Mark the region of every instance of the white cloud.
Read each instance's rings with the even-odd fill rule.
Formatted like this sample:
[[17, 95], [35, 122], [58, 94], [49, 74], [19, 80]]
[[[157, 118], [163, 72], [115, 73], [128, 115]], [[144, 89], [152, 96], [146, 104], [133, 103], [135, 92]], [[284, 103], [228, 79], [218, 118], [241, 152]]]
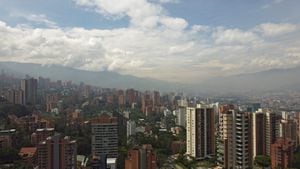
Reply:
[[283, 0], [274, 0], [269, 3], [266, 4], [260, 7], [263, 9], [267, 9], [273, 6], [274, 5], [279, 4], [285, 1]]
[[181, 30], [185, 29], [188, 25], [188, 24], [184, 19], [180, 18], [179, 18], [164, 17], [160, 20], [160, 24], [161, 23], [166, 26], [166, 27], [170, 29]]
[[[175, 18], [168, 16], [161, 5], [161, 4], [144, 0], [121, 0], [123, 1], [115, 0], [74, 0], [77, 5], [93, 8], [99, 13], [109, 17], [118, 18], [122, 18], [126, 16], [130, 18], [130, 22], [132, 26], [147, 28], [154, 28], [162, 24], [162, 25], [170, 28], [171, 27], [175, 29], [183, 29], [187, 27], [188, 23], [182, 18]], [[174, 0], [161, 0], [160, 3], [166, 3], [175, 2]]]
[[[106, 16], [111, 17], [116, 17], [121, 18], [127, 16], [131, 19], [131, 24], [135, 25], [136, 26], [152, 26], [150, 27], [156, 26], [156, 25], [158, 21], [158, 16], [160, 16], [162, 12], [162, 10], [161, 6], [157, 5], [158, 4], [151, 3], [145, 0], [121, 0], [123, 1], [115, 0], [108, 0], [110, 1], [104, 0], [76, 0], [74, 1], [78, 4], [77, 5], [89, 7], [93, 8], [98, 12]], [[149, 22], [153, 22], [150, 25]]]
[[258, 36], [252, 32], [248, 31], [243, 31], [239, 29], [226, 29], [220, 28], [214, 33], [215, 41], [216, 44], [245, 44], [254, 43], [260, 41], [260, 40]]
[[32, 22], [36, 24], [43, 25], [50, 28], [58, 28], [57, 23], [48, 19], [46, 15], [42, 14], [33, 14], [17, 13], [13, 13], [9, 15], [12, 17], [18, 17], [23, 18], [30, 22]]
[[47, 19], [46, 15], [40, 14], [42, 15], [38, 15], [33, 14], [29, 15], [26, 17], [25, 18], [30, 21], [32, 21], [38, 23], [44, 24], [49, 27], [52, 28], [57, 28], [57, 24], [54, 22]]
[[161, 3], [179, 3], [181, 1], [179, 0], [157, 0]]
[[256, 31], [261, 33], [265, 36], [275, 36], [282, 35], [288, 33], [290, 33], [297, 30], [299, 27], [296, 25], [285, 23], [278, 24], [270, 23], [265, 23], [256, 27]]
[[[146, 30], [135, 27], [123, 28], [109, 30], [76, 28], [41, 28], [19, 27], [12, 27], [3, 22], [0, 22], [0, 60], [46, 64], [57, 64], [87, 70], [107, 70], [139, 76], [146, 76], [173, 81], [190, 81], [191, 78], [200, 80], [208, 76], [215, 76], [226, 75], [263, 70], [276, 67], [286, 67], [300, 65], [300, 59], [298, 47], [300, 43], [299, 33], [290, 37], [289, 41], [275, 43], [254, 32], [255, 28], [247, 30], [205, 27], [204, 32], [194, 27], [182, 30], [167, 28], [146, 29]], [[205, 41], [202, 40], [201, 33], [205, 33]], [[185, 73], [179, 79], [178, 75], [179, 73]], [[195, 29], [200, 31], [195, 33]]]
[[201, 32], [209, 32], [211, 28], [209, 26], [201, 25], [194, 25], [192, 26], [192, 30], [194, 33]]
[[187, 51], [194, 47], [194, 43], [192, 42], [185, 44], [182, 45], [172, 46], [169, 48], [168, 54], [179, 54]]

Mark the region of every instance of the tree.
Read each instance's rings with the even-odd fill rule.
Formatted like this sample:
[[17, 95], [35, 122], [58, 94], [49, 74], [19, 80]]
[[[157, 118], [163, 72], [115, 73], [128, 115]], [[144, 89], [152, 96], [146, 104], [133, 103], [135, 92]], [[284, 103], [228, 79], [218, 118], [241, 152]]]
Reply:
[[300, 168], [300, 147], [298, 147], [296, 151], [294, 153], [294, 158], [292, 163], [292, 167], [296, 168]]
[[254, 164], [257, 166], [262, 168], [262, 169], [266, 167], [269, 167], [271, 164], [271, 160], [269, 156], [259, 155], [255, 157]]
[[18, 154], [18, 150], [11, 147], [8, 147], [0, 149], [0, 163], [9, 163], [19, 160], [20, 158]]
[[86, 156], [90, 154], [91, 152], [91, 147], [90, 138], [88, 137], [79, 137], [81, 138], [77, 138], [77, 150], [78, 154], [82, 155], [86, 155]]
[[0, 116], [1, 118], [5, 118], [7, 117], [9, 113], [13, 113], [14, 114], [18, 117], [20, 117], [25, 116], [30, 114], [30, 112], [25, 106], [21, 105], [5, 104], [0, 106]]

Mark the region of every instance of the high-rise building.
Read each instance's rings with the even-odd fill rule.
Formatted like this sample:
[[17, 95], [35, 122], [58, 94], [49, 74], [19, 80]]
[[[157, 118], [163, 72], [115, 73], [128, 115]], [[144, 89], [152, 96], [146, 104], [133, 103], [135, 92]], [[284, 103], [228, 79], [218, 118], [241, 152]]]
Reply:
[[237, 111], [235, 115], [235, 124], [234, 124], [236, 128], [235, 133], [235, 144], [234, 142], [235, 148], [234, 146], [235, 154], [235, 159], [234, 157], [235, 163], [235, 168], [240, 169], [247, 169], [252, 168], [251, 149], [251, 128], [250, 123], [251, 125], [250, 118], [250, 113], [241, 111]]
[[252, 163], [251, 158], [251, 151], [250, 153], [251, 148], [250, 121], [250, 114], [237, 109], [232, 105], [223, 105], [225, 106], [220, 106], [218, 131], [217, 146], [217, 162], [220, 167], [228, 169], [230, 168], [243, 169], [251, 168]]
[[174, 110], [173, 114], [174, 114], [176, 118], [175, 121], [176, 125], [186, 127], [186, 118], [187, 108], [182, 106], [181, 105], [178, 109]]
[[36, 129], [36, 131], [35, 132], [31, 134], [31, 142], [33, 145], [37, 145], [42, 141], [46, 140], [49, 137], [53, 136], [55, 132], [54, 129], [55, 128], [42, 128], [40, 129]]
[[153, 94], [153, 107], [160, 106], [160, 93], [158, 91], [154, 91]]
[[254, 112], [259, 111], [260, 108], [261, 110], [261, 104], [259, 103], [253, 103], [247, 106], [247, 112]]
[[202, 159], [214, 156], [215, 154], [215, 128], [214, 111], [213, 107], [212, 107], [208, 105], [202, 105], [198, 104], [197, 107], [188, 107], [187, 110], [186, 122], [187, 138], [187, 143], [186, 147], [187, 151], [187, 154], [197, 159]]
[[157, 158], [156, 154], [153, 149], [152, 146], [153, 145], [147, 144], [143, 145], [142, 144], [142, 149], [140, 150], [141, 152], [141, 169], [156, 169], [157, 167]]
[[109, 158], [117, 158], [118, 156], [118, 118], [109, 116], [110, 115], [105, 114], [101, 115], [101, 116], [91, 120], [92, 134], [92, 141], [91, 139], [92, 147], [92, 154], [96, 156], [106, 156]]
[[135, 121], [128, 120], [127, 123], [127, 138], [131, 137], [129, 136], [135, 135], [136, 131], [136, 125]]
[[179, 107], [188, 107], [188, 101], [185, 99], [181, 99], [177, 101], [178, 108]]
[[92, 87], [89, 85], [85, 85], [83, 89], [83, 96], [88, 97], [91, 95], [92, 91]]
[[129, 150], [128, 153], [128, 157], [125, 161], [125, 169], [140, 169], [140, 153], [139, 149], [131, 149], [133, 150]]
[[24, 92], [21, 90], [14, 90], [12, 89], [8, 91], [8, 98], [7, 98], [10, 103], [15, 104], [19, 104], [23, 105], [24, 103]]
[[133, 89], [127, 89], [126, 92], [126, 101], [127, 105], [132, 106], [133, 104], [138, 102], [138, 92]]
[[271, 155], [271, 157], [272, 169], [279, 168], [285, 169], [289, 167], [290, 167], [291, 163], [293, 159], [294, 143], [295, 142], [288, 138], [278, 138], [274, 144], [272, 144]]
[[126, 102], [124, 92], [123, 90], [118, 90], [117, 94], [118, 100], [118, 104], [120, 107], [124, 106]]
[[280, 126], [279, 128], [280, 132], [279, 137], [286, 138], [288, 138], [291, 139], [294, 143], [296, 149], [297, 146], [298, 135], [297, 130], [298, 132], [297, 128], [298, 126], [296, 121], [290, 117], [281, 119], [279, 126]]
[[266, 147], [266, 155], [269, 156], [271, 155], [271, 146], [274, 142], [275, 144], [276, 139], [277, 121], [277, 117], [275, 113], [269, 110], [268, 109], [265, 113], [265, 121], [264, 119], [265, 127], [265, 132], [266, 140], [265, 138], [266, 143], [264, 144], [266, 144], [265, 149]]
[[144, 145], [143, 144], [141, 148], [136, 148], [128, 151], [128, 157], [125, 161], [125, 169], [156, 169], [157, 167], [157, 158], [156, 154], [153, 150], [152, 146], [148, 144]]
[[57, 104], [59, 100], [59, 95], [56, 93], [52, 93], [54, 94], [47, 94], [46, 99], [46, 110], [47, 112], [51, 112], [52, 109], [57, 108]]
[[55, 134], [54, 136], [50, 137], [49, 137], [44, 141], [40, 142], [37, 147], [37, 155], [38, 159], [37, 161], [39, 169], [76, 169], [77, 163], [76, 159], [77, 153], [76, 148], [77, 150], [77, 146], [76, 141], [72, 140], [68, 137], [63, 137], [59, 134]]
[[24, 102], [26, 105], [30, 104], [28, 105], [33, 105], [37, 103], [37, 79], [29, 78], [31, 79], [25, 79], [21, 80], [21, 89], [24, 93]]
[[152, 112], [153, 114], [153, 99], [152, 101], [151, 96], [149, 92], [145, 92], [145, 93], [142, 97], [142, 104], [141, 111], [147, 116], [151, 114]]
[[271, 144], [275, 143], [276, 137], [276, 124], [275, 113], [269, 110], [265, 109], [259, 109], [258, 111], [251, 113], [251, 118], [252, 142], [251, 140], [252, 146], [252, 159], [254, 159], [256, 155], [261, 155], [270, 156], [271, 154]]
[[298, 128], [297, 133], [298, 137], [297, 141], [297, 145], [300, 145], [300, 112], [296, 112], [298, 113], [295, 113], [295, 117], [294, 117], [298, 127], [296, 128]]

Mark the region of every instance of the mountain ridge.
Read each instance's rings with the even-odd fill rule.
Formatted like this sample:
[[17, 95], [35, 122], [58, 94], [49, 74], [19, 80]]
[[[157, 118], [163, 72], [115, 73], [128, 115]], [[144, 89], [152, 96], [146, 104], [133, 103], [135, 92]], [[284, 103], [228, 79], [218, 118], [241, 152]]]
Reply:
[[38, 77], [40, 76], [49, 78], [55, 80], [71, 80], [77, 83], [83, 82], [94, 86], [114, 88], [133, 88], [141, 90], [178, 91], [204, 93], [215, 93], [259, 91], [267, 91], [296, 90], [300, 90], [300, 81], [299, 77], [300, 73], [300, 67], [289, 68], [281, 69], [277, 68], [258, 72], [233, 75], [230, 76], [213, 78], [193, 84], [183, 84], [175, 83], [149, 78], [136, 77], [131, 75], [123, 75], [115, 72], [107, 71], [90, 71], [77, 69], [69, 67], [65, 67], [57, 65], [44, 65], [29, 63], [5, 62], [0, 62], [0, 69], [5, 69], [6, 71], [24, 76], [27, 74], [34, 77]]
[[[0, 69], [4, 70], [19, 76], [23, 76], [23, 77], [27, 74], [31, 76], [36, 78], [40, 76], [54, 80], [71, 80], [77, 83], [83, 82], [90, 85], [98, 86], [102, 87], [119, 88], [134, 88], [142, 90], [150, 89], [155, 90], [160, 90], [167, 91], [173, 88], [169, 87], [173, 84], [168, 82], [167, 82], [150, 78], [143, 78], [137, 77], [130, 75], [123, 75], [115, 72], [107, 71], [90, 71], [77, 69], [69, 67], [65, 67], [57, 65], [50, 65], [45, 66], [40, 64], [28, 63], [6, 62], [0, 62]], [[173, 89], [175, 89], [180, 85], [175, 85]]]

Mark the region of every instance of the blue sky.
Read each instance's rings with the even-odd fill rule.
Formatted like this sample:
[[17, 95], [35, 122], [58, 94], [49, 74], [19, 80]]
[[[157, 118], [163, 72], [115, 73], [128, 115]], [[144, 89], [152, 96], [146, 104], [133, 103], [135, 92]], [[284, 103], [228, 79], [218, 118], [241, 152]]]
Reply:
[[300, 1], [296, 0], [121, 0], [53, 0], [49, 1], [41, 0], [1, 0], [0, 5], [0, 60], [37, 63], [44, 64], [57, 64], [82, 69], [99, 71], [104, 70], [144, 77], [144, 76], [171, 81], [187, 81], [192, 83], [206, 78], [258, 71], [275, 68], [283, 68], [299, 66], [300, 62], [300, 26]]
[[[171, 16], [184, 18], [186, 20], [192, 25], [197, 24], [215, 26], [221, 26], [245, 28], [252, 27], [263, 22], [288, 22], [299, 23], [300, 21], [299, 12], [300, 2], [296, 0], [284, 0], [282, 1], [266, 0], [204, 0], [178, 0], [177, 3], [166, 3], [162, 5]], [[105, 28], [115, 28], [128, 26], [128, 18], [116, 19], [109, 19], [95, 12], [91, 9], [81, 7], [76, 5], [74, 0], [53, 0], [49, 1], [39, 0], [28, 0], [24, 1], [16, 0], [2, 0], [0, 3], [1, 19], [12, 25], [18, 24], [23, 21], [17, 18], [10, 17], [11, 13], [36, 14], [45, 14], [48, 18], [53, 20], [63, 27]]]

